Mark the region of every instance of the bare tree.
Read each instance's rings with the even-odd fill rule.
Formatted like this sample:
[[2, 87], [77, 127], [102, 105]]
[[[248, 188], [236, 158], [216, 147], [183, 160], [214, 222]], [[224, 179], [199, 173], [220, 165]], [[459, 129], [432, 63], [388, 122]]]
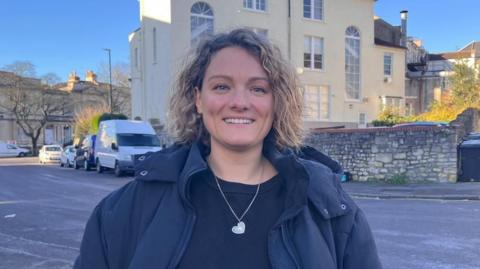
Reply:
[[[130, 88], [130, 67], [128, 63], [122, 62], [118, 62], [112, 66], [112, 85], [120, 87]], [[106, 83], [109, 83], [109, 68], [108, 64], [101, 63], [97, 71], [99, 81]]]
[[1, 102], [0, 105], [6, 110], [13, 115], [16, 123], [26, 136], [31, 139], [32, 147], [32, 151], [34, 155], [38, 154], [37, 149], [38, 140], [44, 127], [51, 118], [62, 114], [64, 106], [65, 99], [56, 91], [35, 83], [28, 79], [11, 73], [3, 78], [2, 82], [4, 98], [0, 98]]
[[36, 76], [36, 68], [34, 64], [29, 61], [16, 61], [12, 63], [4, 66], [3, 68], [2, 66], [2, 70], [14, 73], [14, 74], [25, 77], [30, 77], [32, 78]]
[[60, 82], [61, 80], [61, 78], [56, 74], [52, 72], [50, 72], [48, 73], [43, 75], [39, 78], [43, 81], [41, 82], [49, 86], [52, 86]]

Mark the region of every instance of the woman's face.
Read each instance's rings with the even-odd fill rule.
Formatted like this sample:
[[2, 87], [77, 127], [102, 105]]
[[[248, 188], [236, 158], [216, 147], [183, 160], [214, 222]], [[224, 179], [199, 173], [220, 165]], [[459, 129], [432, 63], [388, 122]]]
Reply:
[[212, 58], [206, 70], [201, 90], [196, 89], [196, 109], [202, 116], [203, 122], [210, 135], [212, 147], [218, 146], [233, 150], [240, 151], [262, 146], [264, 139], [272, 127], [274, 108], [274, 100], [271, 87], [266, 73], [258, 59], [250, 54], [244, 49], [237, 47], [227, 47], [217, 52]]

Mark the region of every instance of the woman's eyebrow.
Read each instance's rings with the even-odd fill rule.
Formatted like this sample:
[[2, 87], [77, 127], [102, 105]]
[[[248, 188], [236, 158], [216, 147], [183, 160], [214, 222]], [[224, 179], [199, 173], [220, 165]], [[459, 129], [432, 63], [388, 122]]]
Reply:
[[224, 75], [214, 75], [210, 76], [207, 80], [208, 81], [215, 79], [225, 79], [230, 81], [234, 81], [233, 80], [230, 76]]
[[[229, 81], [230, 82], [234, 81], [233, 80], [233, 78], [227, 75], [212, 75], [206, 80], [209, 81], [216, 79], [224, 79]], [[264, 81], [268, 83], [269, 83], [269, 79], [267, 77], [263, 77], [264, 76], [260, 77], [252, 77], [248, 79], [248, 82], [251, 83], [257, 81]]]
[[253, 77], [249, 79], [249, 82], [251, 82], [259, 80], [264, 81], [268, 83], [269, 83], [269, 79], [266, 77]]

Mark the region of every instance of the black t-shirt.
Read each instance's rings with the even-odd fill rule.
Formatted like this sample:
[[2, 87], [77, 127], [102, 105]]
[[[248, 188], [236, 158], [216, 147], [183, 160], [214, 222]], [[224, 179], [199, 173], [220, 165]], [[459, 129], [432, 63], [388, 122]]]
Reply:
[[[191, 239], [178, 268], [182, 269], [203, 268], [201, 269], [226, 268], [232, 269], [236, 268], [263, 269], [271, 267], [268, 255], [267, 245], [268, 233], [277, 221], [284, 207], [285, 191], [282, 177], [278, 175], [261, 184], [258, 195], [251, 207], [242, 220], [245, 224], [245, 234], [233, 234], [232, 229], [238, 222], [229, 209], [218, 188], [213, 173], [209, 172], [192, 179], [190, 191], [190, 199], [196, 211], [196, 221]], [[249, 185], [224, 181], [219, 178], [219, 183], [235, 213], [240, 217], [254, 196], [258, 185]]]

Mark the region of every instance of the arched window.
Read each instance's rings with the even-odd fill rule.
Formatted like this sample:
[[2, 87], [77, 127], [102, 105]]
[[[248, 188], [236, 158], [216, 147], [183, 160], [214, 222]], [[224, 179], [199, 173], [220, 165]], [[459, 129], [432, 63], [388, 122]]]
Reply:
[[214, 30], [214, 16], [213, 12], [211, 8], [207, 3], [202, 2], [198, 2], [192, 5], [191, 12], [191, 42], [194, 43], [202, 38], [213, 34]]
[[360, 99], [360, 77], [361, 73], [360, 66], [360, 33], [356, 27], [351, 26], [346, 29], [345, 36], [345, 57], [346, 91], [348, 99]]

